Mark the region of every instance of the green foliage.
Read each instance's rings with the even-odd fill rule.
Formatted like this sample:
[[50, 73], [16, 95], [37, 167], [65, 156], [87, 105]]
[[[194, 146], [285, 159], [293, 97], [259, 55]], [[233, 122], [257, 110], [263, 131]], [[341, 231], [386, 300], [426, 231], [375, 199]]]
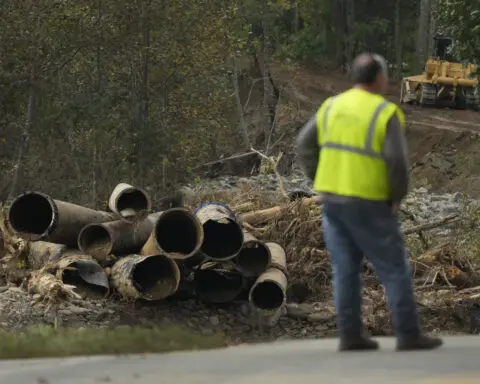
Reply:
[[439, 0], [438, 14], [441, 25], [444, 32], [452, 37], [456, 40], [455, 45], [455, 53], [464, 60], [477, 60], [480, 55], [480, 10], [478, 1], [444, 0]]
[[86, 355], [144, 353], [157, 353], [181, 350], [192, 350], [218, 348], [227, 345], [222, 335], [203, 335], [180, 327], [166, 326], [153, 328], [131, 327], [122, 327], [110, 329], [105, 328], [79, 329], [66, 329], [41, 326], [31, 328], [21, 332], [0, 331], [0, 359], [62, 357]]

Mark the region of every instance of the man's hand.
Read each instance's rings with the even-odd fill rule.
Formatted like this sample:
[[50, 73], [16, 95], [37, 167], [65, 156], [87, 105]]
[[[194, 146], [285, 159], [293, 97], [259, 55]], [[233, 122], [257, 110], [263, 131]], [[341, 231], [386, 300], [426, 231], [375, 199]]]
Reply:
[[393, 203], [392, 206], [392, 213], [396, 215], [396, 213], [397, 215], [400, 209], [400, 203]]

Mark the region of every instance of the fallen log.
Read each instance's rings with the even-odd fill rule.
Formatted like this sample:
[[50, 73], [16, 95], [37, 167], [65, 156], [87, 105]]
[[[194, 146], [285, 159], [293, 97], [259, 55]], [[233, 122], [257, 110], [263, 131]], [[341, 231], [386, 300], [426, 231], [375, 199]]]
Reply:
[[[280, 213], [284, 210], [289, 208], [289, 206], [277, 206], [269, 208], [245, 213], [239, 216], [239, 222], [243, 223], [246, 222], [251, 225], [255, 225], [273, 219], [276, 215]], [[303, 205], [307, 206], [313, 203], [316, 204], [321, 204], [322, 201], [321, 196], [316, 196], [308, 198], [302, 200]]]
[[[290, 208], [287, 206], [278, 206], [260, 210], [244, 213], [239, 216], [239, 223], [249, 223], [246, 225], [256, 225], [273, 219], [276, 215], [281, 213], [284, 210]], [[418, 225], [408, 228], [403, 231], [404, 235], [406, 235], [434, 229], [442, 226], [456, 223], [461, 221], [457, 214], [453, 214], [441, 219], [431, 222]], [[301, 204], [306, 206], [313, 203], [317, 204], [321, 204], [322, 200], [321, 196], [314, 196], [314, 197], [303, 199]]]
[[78, 235], [84, 226], [94, 223], [100, 223], [115, 220], [115, 214], [94, 210], [74, 204], [52, 199], [50, 196], [40, 192], [27, 192], [14, 199], [8, 211], [7, 218], [8, 224], [14, 234], [28, 241], [35, 241], [42, 240], [54, 243], [65, 244], [71, 247], [76, 247]]
[[441, 219], [431, 222], [418, 225], [408, 228], [403, 231], [404, 235], [407, 235], [424, 231], [429, 230], [435, 229], [442, 226], [451, 224], [456, 223], [461, 221], [461, 217], [460, 219], [457, 214], [453, 214]]

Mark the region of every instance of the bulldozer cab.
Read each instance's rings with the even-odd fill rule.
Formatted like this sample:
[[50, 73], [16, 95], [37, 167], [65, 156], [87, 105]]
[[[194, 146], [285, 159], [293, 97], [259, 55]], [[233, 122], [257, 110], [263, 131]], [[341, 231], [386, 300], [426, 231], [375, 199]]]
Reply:
[[433, 56], [438, 59], [447, 61], [451, 62], [454, 58], [453, 57], [453, 41], [450, 37], [436, 36], [434, 38], [434, 49]]

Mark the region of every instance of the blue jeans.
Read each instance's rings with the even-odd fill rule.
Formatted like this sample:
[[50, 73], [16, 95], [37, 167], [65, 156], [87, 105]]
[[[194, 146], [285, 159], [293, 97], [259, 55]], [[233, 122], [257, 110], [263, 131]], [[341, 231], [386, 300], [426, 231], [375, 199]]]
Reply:
[[332, 264], [334, 297], [336, 309], [337, 329], [340, 336], [357, 336], [363, 334], [363, 324], [361, 319], [362, 273], [362, 262], [364, 257], [371, 262], [380, 281], [385, 288], [392, 317], [394, 329], [397, 337], [402, 338], [416, 337], [421, 332], [407, 252], [397, 217], [391, 211], [391, 207], [385, 202], [375, 202], [362, 200], [346, 202], [325, 202], [323, 209], [323, 223], [326, 243]]

